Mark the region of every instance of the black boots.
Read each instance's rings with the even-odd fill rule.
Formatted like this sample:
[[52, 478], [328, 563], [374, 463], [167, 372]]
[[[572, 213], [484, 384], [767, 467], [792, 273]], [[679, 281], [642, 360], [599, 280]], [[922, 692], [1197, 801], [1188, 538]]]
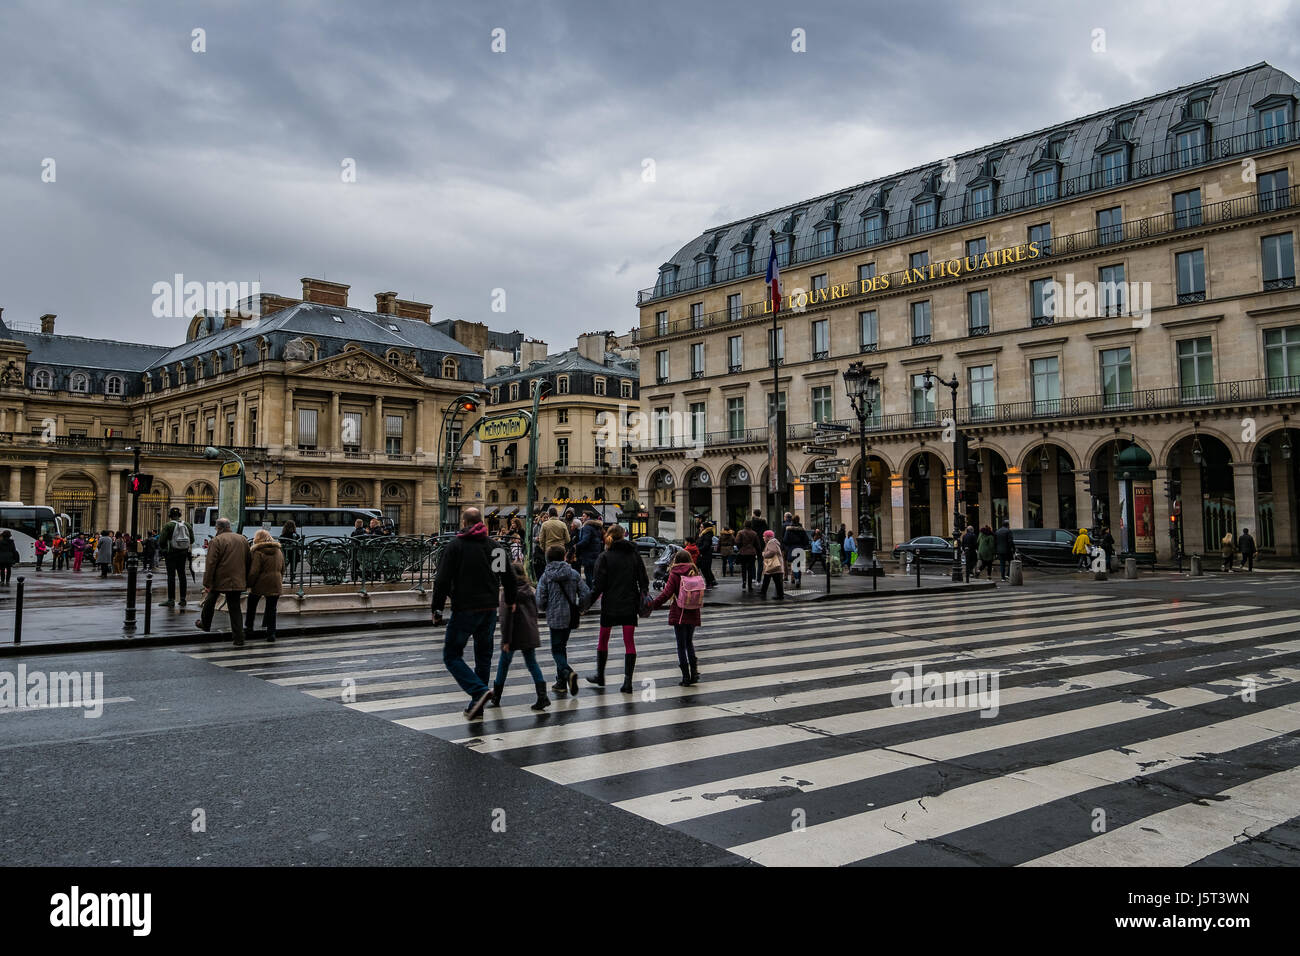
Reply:
[[682, 679], [679, 685], [684, 686], [691, 686], [693, 682], [689, 666], [681, 665]]
[[597, 671], [595, 675], [587, 678], [588, 682], [598, 686], [605, 686], [605, 670], [608, 657], [608, 650], [597, 650]]
[[557, 697], [563, 697], [568, 695], [568, 684], [564, 676], [559, 676], [554, 685], [552, 685], [551, 690]]
[[541, 711], [548, 707], [551, 702], [547, 695], [546, 683], [543, 681], [539, 682], [535, 682], [535, 686], [537, 694], [537, 700], [529, 709], [536, 711]]
[[633, 693], [632, 678], [636, 660], [636, 653], [625, 654], [625, 676], [624, 681], [620, 689], [623, 693]]
[[504, 688], [504, 684], [498, 683], [493, 685], [490, 698], [492, 706], [499, 707]]
[[700, 679], [697, 660], [693, 659], [690, 662], [690, 675], [692, 684], [697, 684]]

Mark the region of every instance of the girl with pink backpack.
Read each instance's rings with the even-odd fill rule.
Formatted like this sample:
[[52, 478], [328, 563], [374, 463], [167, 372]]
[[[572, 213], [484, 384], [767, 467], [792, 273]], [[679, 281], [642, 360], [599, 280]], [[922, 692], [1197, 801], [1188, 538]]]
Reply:
[[675, 554], [664, 589], [651, 603], [652, 608], [660, 608], [671, 599], [673, 603], [669, 613], [669, 623], [674, 627], [680, 668], [683, 676], [681, 686], [691, 686], [699, 682], [698, 664], [693, 641], [694, 630], [701, 624], [701, 611], [707, 583], [687, 551], [683, 550]]

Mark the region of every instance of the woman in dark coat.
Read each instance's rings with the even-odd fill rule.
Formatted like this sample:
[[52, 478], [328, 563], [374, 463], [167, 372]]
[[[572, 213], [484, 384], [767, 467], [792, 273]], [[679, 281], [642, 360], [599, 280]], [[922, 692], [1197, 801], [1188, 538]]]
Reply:
[[11, 574], [13, 565], [19, 562], [20, 556], [15, 543], [9, 530], [0, 531], [0, 584], [7, 587], [10, 583]]
[[516, 591], [512, 612], [503, 592], [499, 610], [502, 637], [501, 654], [495, 682], [492, 691], [492, 704], [499, 706], [510, 664], [516, 651], [522, 652], [526, 666], [534, 681], [537, 699], [530, 709], [541, 712], [552, 703], [546, 692], [546, 686], [542, 671], [536, 659], [536, 651], [540, 646], [538, 611], [535, 593], [529, 584], [522, 563], [512, 565], [516, 580]]
[[613, 626], [621, 626], [625, 651], [625, 678], [620, 690], [631, 694], [636, 655], [634, 636], [643, 602], [649, 591], [649, 580], [643, 561], [633, 545], [626, 540], [623, 527], [616, 524], [609, 529], [606, 549], [597, 559], [591, 595], [586, 606], [590, 607], [597, 599], [601, 600], [600, 625], [598, 634], [597, 673], [586, 680], [598, 686], [604, 686], [610, 636]]

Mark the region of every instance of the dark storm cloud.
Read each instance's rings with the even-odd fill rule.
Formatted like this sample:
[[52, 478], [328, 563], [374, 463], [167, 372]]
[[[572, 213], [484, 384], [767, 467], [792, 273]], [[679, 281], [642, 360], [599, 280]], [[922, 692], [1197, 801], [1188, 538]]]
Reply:
[[[580, 329], [631, 327], [635, 290], [652, 283], [658, 263], [710, 226], [1265, 59], [1294, 74], [1299, 61], [1292, 3], [1255, 5], [1251, 29], [1222, 29], [1235, 15], [1233, 5], [1101, 4], [1075, 10], [1052, 4], [1015, 4], [713, 3], [689, 3], [443, 3], [9, 4], [0, 13], [0, 298], [7, 320], [32, 321], [42, 312], [58, 312], [60, 331], [161, 342], [178, 340], [185, 324], [150, 317], [151, 285], [178, 272], [202, 281], [260, 279], [265, 290], [296, 294], [300, 275], [324, 276], [352, 284], [352, 303], [366, 308], [383, 289], [435, 303], [435, 314], [523, 329], [563, 348]], [[57, 182], [41, 183], [41, 161], [57, 161]], [[190, 52], [194, 28], [206, 30], [207, 53]], [[806, 31], [807, 53], [791, 52], [791, 30]], [[491, 53], [492, 30], [506, 30], [506, 53]], [[356, 161], [357, 183], [339, 180], [344, 159]], [[506, 314], [490, 311], [495, 289], [506, 291]], [[1095, 29], [1105, 30], [1105, 52], [1094, 51]], [[646, 159], [654, 161], [655, 181], [641, 179]]]

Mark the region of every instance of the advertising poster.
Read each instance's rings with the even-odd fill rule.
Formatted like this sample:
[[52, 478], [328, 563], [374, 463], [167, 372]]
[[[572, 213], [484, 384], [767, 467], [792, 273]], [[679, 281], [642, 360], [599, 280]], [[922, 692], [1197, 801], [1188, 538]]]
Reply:
[[1149, 483], [1135, 483], [1133, 488], [1134, 502], [1135, 551], [1144, 552], [1154, 552], [1156, 548], [1152, 488]]

